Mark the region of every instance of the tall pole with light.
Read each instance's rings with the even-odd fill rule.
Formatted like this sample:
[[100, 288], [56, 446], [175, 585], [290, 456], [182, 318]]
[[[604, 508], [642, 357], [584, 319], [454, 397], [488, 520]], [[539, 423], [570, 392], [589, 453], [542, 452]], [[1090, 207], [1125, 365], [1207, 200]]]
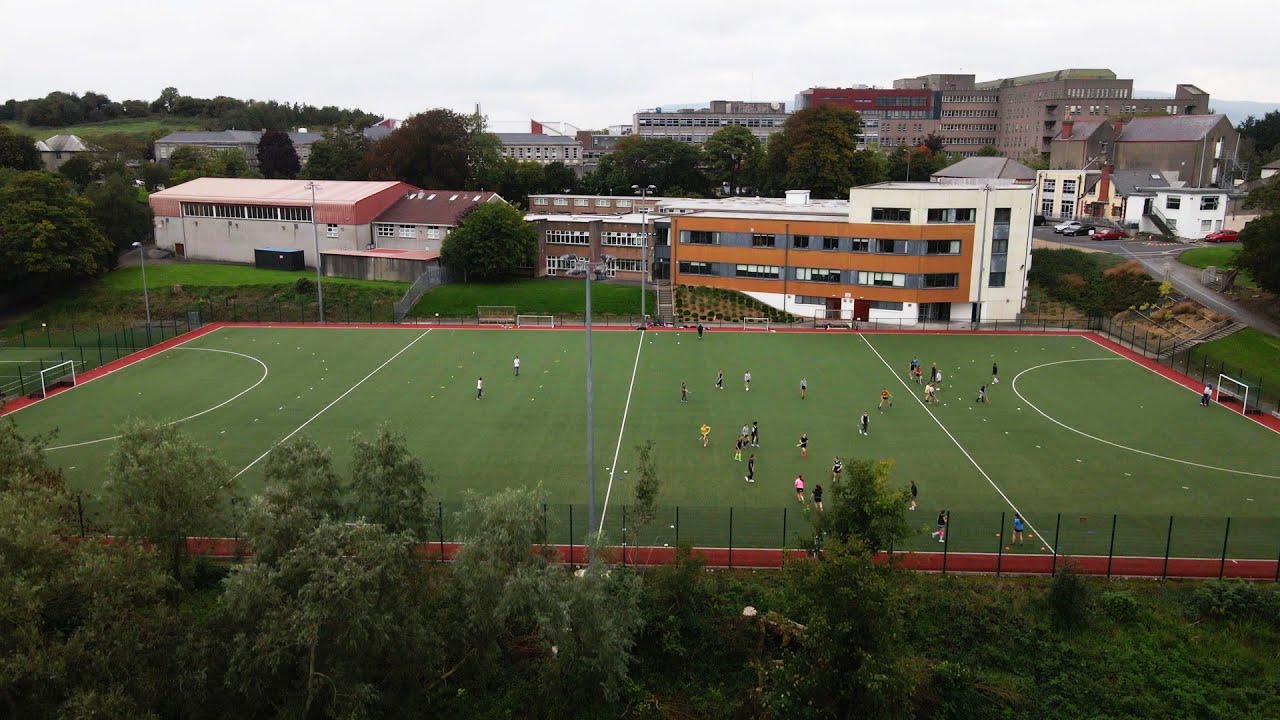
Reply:
[[646, 277], [649, 271], [648, 254], [648, 236], [647, 215], [648, 209], [646, 201], [649, 194], [657, 189], [654, 185], [650, 184], [646, 186], [632, 185], [633, 192], [641, 197], [642, 230], [641, 261], [641, 307], [642, 325], [647, 327], [647, 318], [645, 310], [646, 298]]
[[150, 344], [150, 334], [151, 316], [149, 306], [149, 296], [145, 271], [145, 249], [142, 242], [133, 242], [132, 246], [138, 248], [140, 257], [142, 281], [142, 286], [144, 293], [144, 303], [148, 341]]
[[[595, 525], [596, 510], [595, 501], [595, 457], [593, 379], [592, 352], [592, 317], [591, 296], [592, 276], [598, 272], [604, 274], [612, 257], [603, 254], [598, 263], [594, 263], [588, 258], [579, 258], [565, 255], [561, 257], [561, 264], [570, 267], [566, 274], [572, 276], [583, 274], [586, 280], [585, 295], [585, 362], [587, 470], [587, 521], [588, 533], [592, 532]], [[588, 558], [594, 560], [594, 546], [588, 537]]]
[[316, 192], [321, 188], [314, 182], [308, 182], [304, 187], [311, 191], [311, 223], [313, 227], [313, 240], [315, 256], [317, 301], [318, 305], [318, 322], [323, 324], [325, 320], [321, 273], [321, 259], [318, 235], [318, 221], [316, 213]]

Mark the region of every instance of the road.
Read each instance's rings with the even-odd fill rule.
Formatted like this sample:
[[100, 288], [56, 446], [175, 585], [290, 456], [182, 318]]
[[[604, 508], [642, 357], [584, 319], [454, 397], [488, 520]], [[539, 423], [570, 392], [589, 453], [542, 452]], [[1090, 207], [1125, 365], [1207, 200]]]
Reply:
[[1167, 280], [1183, 294], [1220, 313], [1231, 316], [1239, 322], [1280, 338], [1280, 325], [1203, 286], [1200, 282], [1200, 270], [1183, 265], [1176, 259], [1180, 253], [1195, 247], [1204, 247], [1205, 243], [1177, 243], [1132, 239], [1112, 241], [1094, 241], [1087, 237], [1065, 237], [1053, 233], [1052, 227], [1038, 227], [1033, 230], [1033, 238], [1059, 243], [1063, 245], [1107, 252], [1139, 261], [1153, 277], [1159, 280]]

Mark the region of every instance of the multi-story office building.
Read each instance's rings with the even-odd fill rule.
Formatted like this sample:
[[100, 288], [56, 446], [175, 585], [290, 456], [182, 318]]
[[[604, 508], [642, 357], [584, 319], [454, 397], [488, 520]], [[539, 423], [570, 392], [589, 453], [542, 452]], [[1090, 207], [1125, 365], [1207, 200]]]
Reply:
[[773, 133], [781, 130], [788, 115], [783, 102], [751, 102], [714, 100], [707, 109], [683, 109], [665, 112], [660, 108], [637, 111], [633, 116], [632, 133], [644, 137], [673, 139], [685, 143], [699, 145], [721, 128], [733, 125], [746, 127], [763, 142]]
[[[635, 196], [547, 194], [530, 194], [529, 199], [529, 210], [533, 214], [615, 215], [638, 213], [642, 211], [655, 212], [660, 202], [669, 199], [652, 196], [643, 197]], [[620, 192], [630, 189], [618, 188]]]
[[639, 282], [647, 267], [646, 255], [652, 258], [652, 241], [653, 217], [643, 213], [609, 214], [554, 214], [531, 212], [524, 219], [537, 227], [540, 260], [535, 270], [538, 277], [559, 275], [573, 269], [581, 259], [598, 262], [607, 257], [606, 277]]
[[1240, 135], [1225, 115], [1198, 114], [1189, 116], [1173, 115], [1110, 119], [1068, 119], [1061, 122], [1062, 130], [1050, 142], [1050, 167], [1054, 169], [1080, 169], [1097, 168], [1107, 161], [1122, 170], [1152, 169], [1173, 174], [1189, 187], [1229, 187], [1240, 171], [1237, 164]]
[[583, 147], [575, 137], [540, 133], [495, 133], [502, 144], [502, 155], [521, 161], [532, 161], [544, 165], [556, 162], [575, 168], [581, 165], [583, 157]]
[[927, 89], [870, 88], [862, 86], [846, 88], [809, 88], [797, 94], [794, 107], [796, 111], [827, 104], [843, 105], [858, 111], [862, 119], [863, 131], [858, 140], [859, 147], [878, 146], [889, 148], [901, 145], [915, 146], [921, 144], [928, 135], [938, 133], [941, 125], [941, 93]]

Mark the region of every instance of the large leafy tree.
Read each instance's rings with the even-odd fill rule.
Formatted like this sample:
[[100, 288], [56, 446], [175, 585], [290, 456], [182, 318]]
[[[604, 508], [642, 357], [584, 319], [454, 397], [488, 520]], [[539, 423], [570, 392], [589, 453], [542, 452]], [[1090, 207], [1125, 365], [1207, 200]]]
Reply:
[[466, 117], [448, 109], [433, 109], [412, 116], [388, 136], [373, 143], [364, 157], [363, 167], [370, 179], [398, 180], [424, 188], [465, 188], [471, 176], [469, 153], [472, 146], [471, 127]]
[[912, 147], [900, 145], [888, 154], [888, 169], [889, 179], [895, 181], [928, 181], [933, 173], [947, 165], [948, 156], [944, 153], [936, 154], [924, 145]]
[[294, 179], [302, 167], [292, 140], [286, 132], [275, 130], [267, 130], [262, 134], [257, 147], [258, 168], [264, 177], [276, 179]]
[[351, 479], [351, 494], [355, 511], [368, 522], [379, 524], [392, 533], [402, 533], [419, 541], [429, 539], [436, 520], [429, 487], [433, 480], [421, 460], [407, 450], [404, 435], [386, 426], [379, 428], [374, 438], [368, 440], [358, 434], [352, 438], [353, 452]]
[[131, 420], [122, 427], [114, 449], [107, 462], [104, 492], [108, 512], [121, 534], [150, 541], [171, 574], [179, 576], [186, 553], [185, 537], [209, 534], [218, 530], [220, 521], [228, 517], [230, 492], [228, 488], [230, 474], [225, 464], [208, 449], [178, 429], [140, 420]]
[[[702, 170], [702, 154], [698, 148], [669, 138], [652, 139], [630, 136], [619, 141], [608, 158], [610, 165], [618, 168], [625, 184], [616, 190], [626, 194], [632, 185], [654, 185], [666, 196], [705, 196], [711, 194], [711, 184]], [[601, 168], [605, 167], [602, 159]]]
[[788, 189], [808, 189], [817, 198], [845, 198], [854, 182], [852, 168], [861, 126], [861, 116], [854, 110], [839, 105], [820, 105], [795, 112], [787, 119], [782, 131], [770, 137], [767, 162], [770, 173], [771, 189], [776, 193]]
[[346, 520], [346, 489], [335, 471], [331, 453], [305, 436], [279, 445], [274, 449], [264, 466], [266, 489], [252, 499], [246, 512], [245, 522], [256, 560], [272, 565], [295, 547], [305, 537], [323, 522]]
[[860, 186], [884, 181], [888, 179], [888, 164], [886, 156], [880, 151], [870, 148], [865, 148], [854, 153], [851, 159], [851, 179], [853, 186]]
[[244, 178], [261, 177], [260, 173], [250, 166], [243, 153], [236, 149], [226, 149], [213, 151], [198, 147], [182, 147], [175, 150], [170, 158], [169, 176], [171, 183], [175, 185], [202, 177]]
[[141, 198], [134, 183], [123, 175], [112, 175], [101, 183], [90, 186], [85, 193], [92, 206], [91, 215], [99, 230], [110, 240], [117, 251], [127, 250], [134, 242], [144, 242], [152, 233], [153, 212], [149, 204]]
[[99, 275], [108, 269], [112, 252], [111, 241], [102, 234], [91, 218], [92, 207], [89, 201], [77, 195], [69, 182], [59, 175], [43, 172], [18, 173], [0, 184], [0, 275], [6, 288], [24, 288], [29, 291], [50, 290]]
[[92, 183], [96, 176], [95, 163], [88, 153], [77, 153], [57, 168], [57, 172], [68, 179], [78, 191], [82, 192]]
[[370, 146], [370, 141], [360, 130], [353, 128], [338, 128], [326, 132], [322, 139], [313, 144], [301, 176], [310, 179], [335, 180], [363, 180], [368, 178], [363, 175], [361, 161]]
[[828, 488], [829, 508], [815, 517], [815, 536], [819, 538], [834, 539], [861, 547], [871, 553], [886, 550], [895, 544], [900, 545], [915, 532], [905, 516], [909, 499], [904, 491], [893, 487], [891, 476], [892, 463], [851, 458], [847, 460], [841, 477], [832, 480]]
[[35, 145], [36, 140], [28, 135], [12, 132], [8, 127], [0, 126], [0, 168], [10, 168], [22, 171], [40, 170], [43, 166], [41, 156]]
[[1236, 265], [1241, 269], [1248, 271], [1258, 285], [1274, 293], [1280, 293], [1280, 214], [1272, 212], [1250, 221], [1240, 233], [1241, 249], [1235, 260]]
[[703, 153], [713, 181], [727, 188], [730, 195], [739, 195], [744, 187], [753, 184], [748, 177], [748, 172], [753, 166], [761, 161], [763, 149], [762, 144], [748, 128], [738, 125], [732, 125], [720, 129], [710, 136], [704, 144]]
[[441, 260], [446, 266], [463, 272], [467, 280], [494, 280], [518, 268], [532, 266], [537, 250], [537, 232], [534, 226], [525, 222], [519, 209], [506, 203], [495, 201], [480, 205], [466, 213], [460, 221], [459, 226], [446, 237], [441, 247]]

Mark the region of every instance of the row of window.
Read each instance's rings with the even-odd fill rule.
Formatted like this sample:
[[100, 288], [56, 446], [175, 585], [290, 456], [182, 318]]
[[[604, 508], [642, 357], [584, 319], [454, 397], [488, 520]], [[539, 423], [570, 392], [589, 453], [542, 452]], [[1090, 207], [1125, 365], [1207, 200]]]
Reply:
[[929, 105], [929, 98], [924, 96], [879, 96], [874, 100], [877, 107], [894, 107], [898, 106], [913, 107], [923, 107]]
[[[896, 311], [902, 311], [904, 308], [904, 303], [899, 301], [868, 300], [869, 309], [879, 310]], [[795, 300], [795, 304], [815, 305], [826, 306], [828, 298], [817, 296], [796, 295]]]
[[546, 242], [554, 244], [563, 244], [590, 245], [590, 231], [564, 230], [552, 230], [550, 229], [546, 231]]
[[[630, 208], [633, 200], [624, 198], [594, 198], [594, 206], [600, 208], [607, 208], [613, 206], [620, 208]], [[573, 206], [578, 207], [589, 207], [592, 202], [592, 198], [573, 198]], [[543, 197], [534, 197], [532, 203], [536, 206], [546, 206], [551, 204], [551, 198]], [[565, 197], [554, 197], [554, 205], [558, 207], [568, 207], [570, 198]]]
[[[848, 238], [848, 252], [863, 253], [896, 254], [907, 254], [909, 249], [908, 240], [860, 238]], [[842, 238], [837, 236], [824, 236], [792, 235], [792, 249], [840, 251]], [[961, 240], [930, 240], [926, 241], [925, 254], [959, 255], [961, 251]], [[753, 234], [752, 239], [752, 247], [773, 248], [777, 246], [777, 236], [772, 234]], [[689, 244], [714, 244], [716, 233], [705, 231], [691, 231]], [[973, 222], [966, 220], [939, 220], [930, 222]], [[959, 212], [963, 210], [952, 210], [951, 212]]]
[[601, 245], [640, 247], [644, 246], [644, 233], [634, 232], [604, 231], [601, 236]]
[[[1077, 189], [1077, 179], [1064, 179], [1062, 185], [1062, 192], [1065, 194], [1074, 195]], [[1055, 178], [1046, 178], [1043, 182], [1043, 192], [1047, 193], [1051, 193], [1055, 192], [1057, 182]]]
[[[1219, 207], [1220, 196], [1212, 195], [1209, 195], [1200, 197], [1200, 210], [1217, 210]], [[1176, 210], [1180, 209], [1181, 205], [1182, 196], [1176, 195], [1167, 195], [1165, 205], [1166, 209]]]
[[998, 117], [998, 111], [994, 109], [989, 110], [983, 109], [964, 109], [960, 110], [943, 110], [941, 114], [942, 118], [994, 118]]
[[181, 207], [183, 215], [189, 217], [209, 217], [233, 219], [277, 220], [301, 222], [311, 222], [311, 209], [307, 207], [272, 207], [266, 206], [193, 203], [182, 202]]
[[[575, 256], [547, 256], [545, 260], [546, 273], [553, 275], [576, 268], [589, 259]], [[645, 272], [646, 264], [642, 259], [611, 258], [606, 265], [606, 274], [611, 277], [618, 271], [627, 272]]]
[[[868, 271], [856, 271], [853, 275], [854, 284], [882, 287], [906, 287], [907, 275], [903, 273]], [[835, 269], [795, 267], [794, 277], [795, 281], [837, 284], [841, 283], [841, 270]], [[738, 264], [735, 268], [735, 276], [740, 277], [767, 279], [779, 279], [781, 275], [781, 268], [777, 266]], [[922, 284], [924, 288], [935, 289], [954, 288], [959, 286], [959, 273], [927, 273], [922, 275]], [[693, 275], [716, 275], [712, 263], [696, 261], [679, 261], [678, 265], [679, 273]]]
[[951, 145], [994, 145], [996, 141], [996, 137], [979, 137], [975, 138], [953, 137], [944, 137], [944, 144]]
[[785, 118], [764, 117], [732, 118], [721, 117], [701, 118], [677, 117], [641, 117], [637, 119], [637, 124], [642, 127], [722, 127], [734, 125], [739, 125], [749, 127], [781, 127], [785, 121]]
[[996, 124], [966, 124], [944, 123], [941, 126], [941, 130], [945, 132], [963, 132], [967, 131], [978, 132], [996, 132], [997, 128]]
[[[1068, 88], [1066, 94], [1067, 97], [1085, 98], [1129, 98], [1129, 90], [1124, 88]], [[1041, 93], [1038, 95], [1042, 96], [1045, 94]]]
[[945, 103], [996, 103], [998, 98], [994, 95], [943, 95], [942, 100]]

